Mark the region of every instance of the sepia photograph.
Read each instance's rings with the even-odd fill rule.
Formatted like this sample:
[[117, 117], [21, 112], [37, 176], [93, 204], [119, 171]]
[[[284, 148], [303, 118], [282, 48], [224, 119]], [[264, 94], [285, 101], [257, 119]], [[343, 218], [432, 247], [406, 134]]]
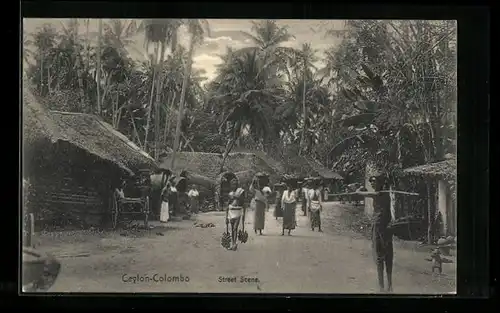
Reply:
[[457, 114], [457, 23], [453, 20], [138, 19], [26, 18], [22, 19], [22, 101], [22, 206], [19, 212], [22, 223], [21, 290], [25, 293], [237, 293], [352, 294], [456, 294], [457, 242]]

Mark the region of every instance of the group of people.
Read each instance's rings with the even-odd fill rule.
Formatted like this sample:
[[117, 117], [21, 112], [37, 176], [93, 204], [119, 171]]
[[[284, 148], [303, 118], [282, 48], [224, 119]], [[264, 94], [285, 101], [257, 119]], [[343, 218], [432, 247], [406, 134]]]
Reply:
[[[276, 191], [276, 205], [274, 214], [276, 218], [282, 217], [282, 231], [281, 235], [285, 235], [285, 231], [289, 235], [297, 227], [296, 214], [296, 207], [301, 197], [303, 200], [303, 207], [304, 215], [309, 215], [311, 231], [317, 229], [322, 232], [320, 215], [322, 210], [321, 185], [319, 181], [312, 181], [304, 184], [301, 195], [291, 184], [286, 184], [286, 188], [282, 193], [278, 188]], [[237, 179], [230, 182], [229, 204], [226, 208], [226, 222], [230, 227], [231, 243], [230, 250], [237, 250], [238, 233], [240, 224], [244, 222], [246, 214], [246, 209], [244, 205], [246, 193], [244, 189], [238, 186]], [[254, 180], [248, 189], [252, 194], [251, 206], [254, 213], [254, 220], [253, 229], [255, 234], [262, 235], [265, 227], [265, 214], [269, 207], [269, 198], [272, 192], [269, 186], [259, 186], [258, 180]]]
[[190, 186], [188, 193], [182, 193], [177, 189], [175, 185], [172, 181], [168, 181], [162, 189], [161, 194], [161, 199], [160, 222], [166, 223], [170, 218], [170, 216], [175, 216], [181, 213], [198, 213], [199, 209], [199, 193], [195, 186]]
[[282, 216], [282, 236], [287, 230], [289, 235], [291, 235], [291, 231], [294, 230], [297, 225], [295, 217], [296, 217], [296, 209], [297, 203], [301, 200], [303, 215], [305, 216], [309, 215], [311, 231], [313, 231], [317, 228], [319, 232], [322, 232], [321, 225], [321, 213], [322, 209], [321, 184], [318, 180], [306, 182], [302, 185], [301, 192], [294, 190], [291, 184], [286, 184], [286, 188], [281, 194], [280, 190], [277, 190], [276, 195], [276, 205], [274, 215], [276, 219]]
[[[390, 210], [390, 194], [383, 189], [388, 187], [386, 176], [378, 175], [368, 179], [375, 191], [368, 191], [360, 188], [355, 193], [362, 197], [368, 197], [373, 199], [374, 213], [372, 228], [372, 248], [378, 276], [380, 291], [385, 291], [384, 274], [385, 269], [388, 284], [387, 291], [392, 291], [393, 247], [393, 236], [390, 224], [392, 218]], [[296, 207], [300, 197], [302, 202], [302, 209], [304, 216], [310, 215], [310, 226], [313, 231], [317, 228], [321, 233], [321, 215], [322, 209], [321, 182], [312, 180], [306, 183], [302, 187], [301, 194], [290, 184], [286, 184], [286, 189], [282, 192], [276, 190], [276, 202], [275, 215], [276, 219], [282, 217], [282, 236], [287, 231], [289, 236], [296, 227]], [[246, 211], [244, 205], [244, 197], [245, 191], [234, 183], [230, 194], [231, 202], [226, 211], [226, 221], [231, 224], [231, 236], [232, 240], [231, 249], [236, 250], [238, 231], [241, 219], [244, 223]], [[265, 223], [265, 213], [268, 207], [268, 198], [271, 193], [270, 187], [261, 188], [253, 183], [249, 190], [254, 193], [252, 202], [255, 207], [254, 232], [262, 235]]]

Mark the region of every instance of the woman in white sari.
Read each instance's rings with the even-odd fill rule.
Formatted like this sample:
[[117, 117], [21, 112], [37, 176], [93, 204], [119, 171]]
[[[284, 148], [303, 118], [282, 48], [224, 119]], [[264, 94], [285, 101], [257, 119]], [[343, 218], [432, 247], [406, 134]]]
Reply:
[[288, 230], [288, 235], [291, 235], [291, 230], [294, 230], [296, 226], [296, 212], [297, 196], [295, 192], [289, 184], [287, 186], [287, 190], [284, 191], [281, 201], [283, 210], [282, 236], [284, 235], [285, 229]]
[[161, 193], [162, 202], [161, 207], [160, 218], [160, 222], [164, 223], [168, 222], [170, 215], [169, 199], [171, 196], [171, 194], [177, 192], [176, 188], [172, 186], [170, 182], [168, 182], [163, 189]]

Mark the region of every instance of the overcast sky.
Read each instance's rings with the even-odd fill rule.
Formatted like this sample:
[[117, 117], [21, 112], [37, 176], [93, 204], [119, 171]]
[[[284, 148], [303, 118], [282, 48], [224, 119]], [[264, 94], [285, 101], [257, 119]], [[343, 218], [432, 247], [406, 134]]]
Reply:
[[[215, 66], [222, 61], [217, 55], [225, 53], [227, 47], [238, 48], [244, 47], [250, 44], [249, 40], [243, 36], [238, 32], [243, 31], [251, 32], [251, 20], [245, 19], [208, 19], [213, 38], [206, 38], [203, 44], [196, 49], [193, 67], [205, 70], [207, 78], [213, 78], [215, 71]], [[299, 47], [304, 43], [310, 43], [313, 47], [319, 51], [319, 55], [330, 46], [338, 44], [339, 40], [324, 37], [324, 31], [317, 31], [319, 24], [323, 21], [319, 20], [279, 20], [279, 24], [289, 26], [290, 33], [296, 38], [283, 44], [286, 46], [295, 47]], [[48, 23], [59, 29], [61, 28], [61, 23], [67, 23], [69, 19], [24, 19], [23, 24], [24, 31], [32, 33], [39, 27]], [[143, 34], [138, 34], [133, 48], [129, 49], [134, 58], [140, 59], [145, 57], [140, 55], [138, 51], [143, 51], [144, 38]], [[89, 31], [93, 33], [97, 32], [98, 21], [94, 19], [90, 21]], [[342, 28], [344, 21], [340, 20], [330, 21], [328, 22], [337, 29]], [[189, 38], [188, 36], [182, 36], [183, 32], [181, 30], [181, 44], [187, 47]], [[81, 19], [80, 28], [83, 35], [86, 30], [83, 21]]]

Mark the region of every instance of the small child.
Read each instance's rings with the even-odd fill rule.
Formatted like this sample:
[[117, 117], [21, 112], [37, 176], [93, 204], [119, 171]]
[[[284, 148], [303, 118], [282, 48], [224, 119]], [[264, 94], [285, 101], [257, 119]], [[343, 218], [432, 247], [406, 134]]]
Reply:
[[443, 261], [441, 257], [441, 253], [439, 249], [440, 248], [436, 248], [431, 251], [430, 259], [426, 259], [432, 262], [432, 271], [434, 274], [434, 270], [437, 269], [439, 274], [443, 273], [442, 272], [442, 265]]

